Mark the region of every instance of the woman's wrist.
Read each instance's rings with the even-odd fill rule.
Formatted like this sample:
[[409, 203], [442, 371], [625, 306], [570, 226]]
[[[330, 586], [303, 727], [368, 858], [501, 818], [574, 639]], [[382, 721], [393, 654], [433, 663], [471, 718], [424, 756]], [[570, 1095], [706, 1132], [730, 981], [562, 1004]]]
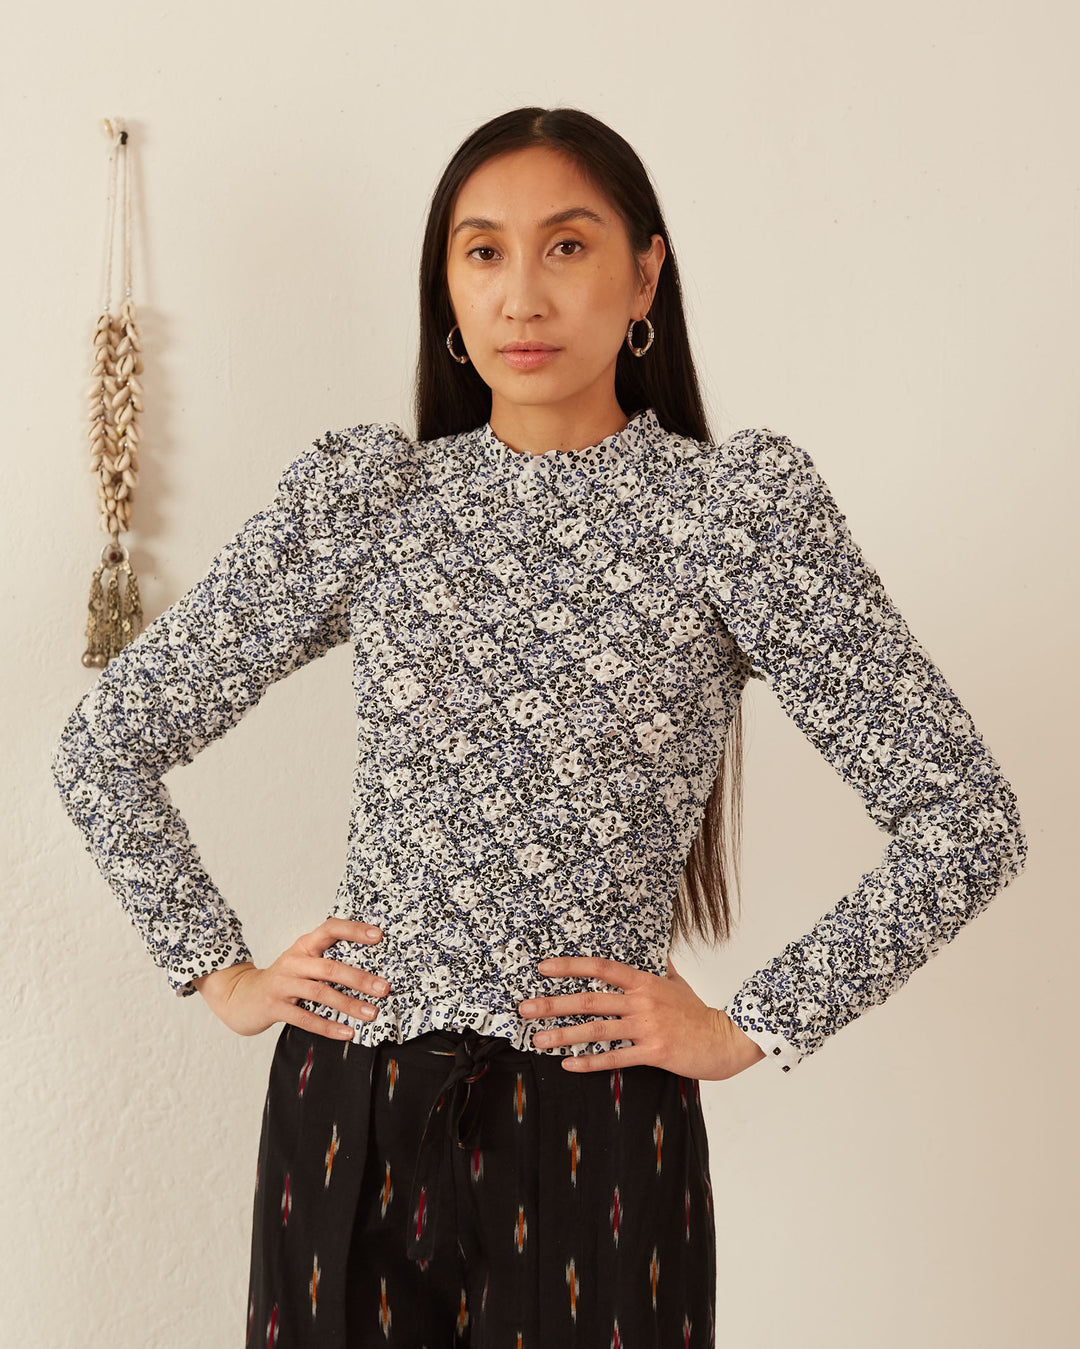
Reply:
[[253, 961], [245, 961], [195, 977], [192, 982], [197, 991], [208, 997], [214, 997], [223, 989], [230, 988], [242, 971], [256, 968]]
[[726, 1046], [732, 1065], [732, 1075], [740, 1072], [766, 1057], [764, 1050], [749, 1036], [721, 1009], [711, 1009], [714, 1013], [718, 1031]]

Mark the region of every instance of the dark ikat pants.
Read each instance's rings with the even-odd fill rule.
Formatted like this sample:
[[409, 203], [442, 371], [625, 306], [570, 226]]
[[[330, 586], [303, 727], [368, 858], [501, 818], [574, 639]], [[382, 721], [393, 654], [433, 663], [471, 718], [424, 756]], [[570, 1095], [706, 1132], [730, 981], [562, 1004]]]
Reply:
[[470, 1031], [435, 1031], [400, 1044], [344, 1045], [285, 1024], [277, 1041], [263, 1115], [255, 1188], [246, 1349], [636, 1349], [714, 1349], [715, 1237], [707, 1138], [697, 1080], [647, 1065], [580, 1073], [566, 1071], [558, 1056], [515, 1050], [507, 1040]]

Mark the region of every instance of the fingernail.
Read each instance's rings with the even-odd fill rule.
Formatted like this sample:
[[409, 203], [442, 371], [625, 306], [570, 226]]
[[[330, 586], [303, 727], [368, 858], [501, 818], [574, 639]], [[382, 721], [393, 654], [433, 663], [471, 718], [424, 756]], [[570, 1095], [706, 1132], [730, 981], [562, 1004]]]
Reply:
[[374, 982], [373, 988], [376, 993], [383, 994], [387, 992], [389, 986], [385, 980], [379, 979]]
[[377, 927], [371, 926], [366, 929], [366, 937], [370, 940], [375, 940], [381, 936], [381, 930]]

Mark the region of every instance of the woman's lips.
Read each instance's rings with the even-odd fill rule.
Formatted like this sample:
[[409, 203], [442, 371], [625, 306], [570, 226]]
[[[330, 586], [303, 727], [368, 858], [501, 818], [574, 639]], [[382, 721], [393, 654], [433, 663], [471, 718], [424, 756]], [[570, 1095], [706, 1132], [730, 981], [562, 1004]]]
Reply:
[[561, 349], [551, 349], [547, 350], [504, 350], [500, 352], [506, 362], [518, 369], [525, 370], [531, 370], [544, 365], [559, 354]]

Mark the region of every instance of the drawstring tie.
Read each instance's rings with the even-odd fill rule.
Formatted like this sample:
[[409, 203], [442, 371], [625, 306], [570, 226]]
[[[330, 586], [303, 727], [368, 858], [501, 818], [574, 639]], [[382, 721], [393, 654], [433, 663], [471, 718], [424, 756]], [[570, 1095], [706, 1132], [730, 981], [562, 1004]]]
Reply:
[[510, 1041], [502, 1036], [482, 1037], [470, 1028], [462, 1032], [463, 1038], [455, 1048], [453, 1065], [429, 1111], [420, 1144], [411, 1188], [407, 1253], [413, 1260], [426, 1261], [432, 1258], [436, 1227], [437, 1201], [446, 1159], [447, 1137], [460, 1148], [470, 1147], [476, 1139], [479, 1111], [475, 1110], [463, 1138], [460, 1126], [474, 1084], [488, 1071], [488, 1059], [501, 1050], [510, 1047]]

